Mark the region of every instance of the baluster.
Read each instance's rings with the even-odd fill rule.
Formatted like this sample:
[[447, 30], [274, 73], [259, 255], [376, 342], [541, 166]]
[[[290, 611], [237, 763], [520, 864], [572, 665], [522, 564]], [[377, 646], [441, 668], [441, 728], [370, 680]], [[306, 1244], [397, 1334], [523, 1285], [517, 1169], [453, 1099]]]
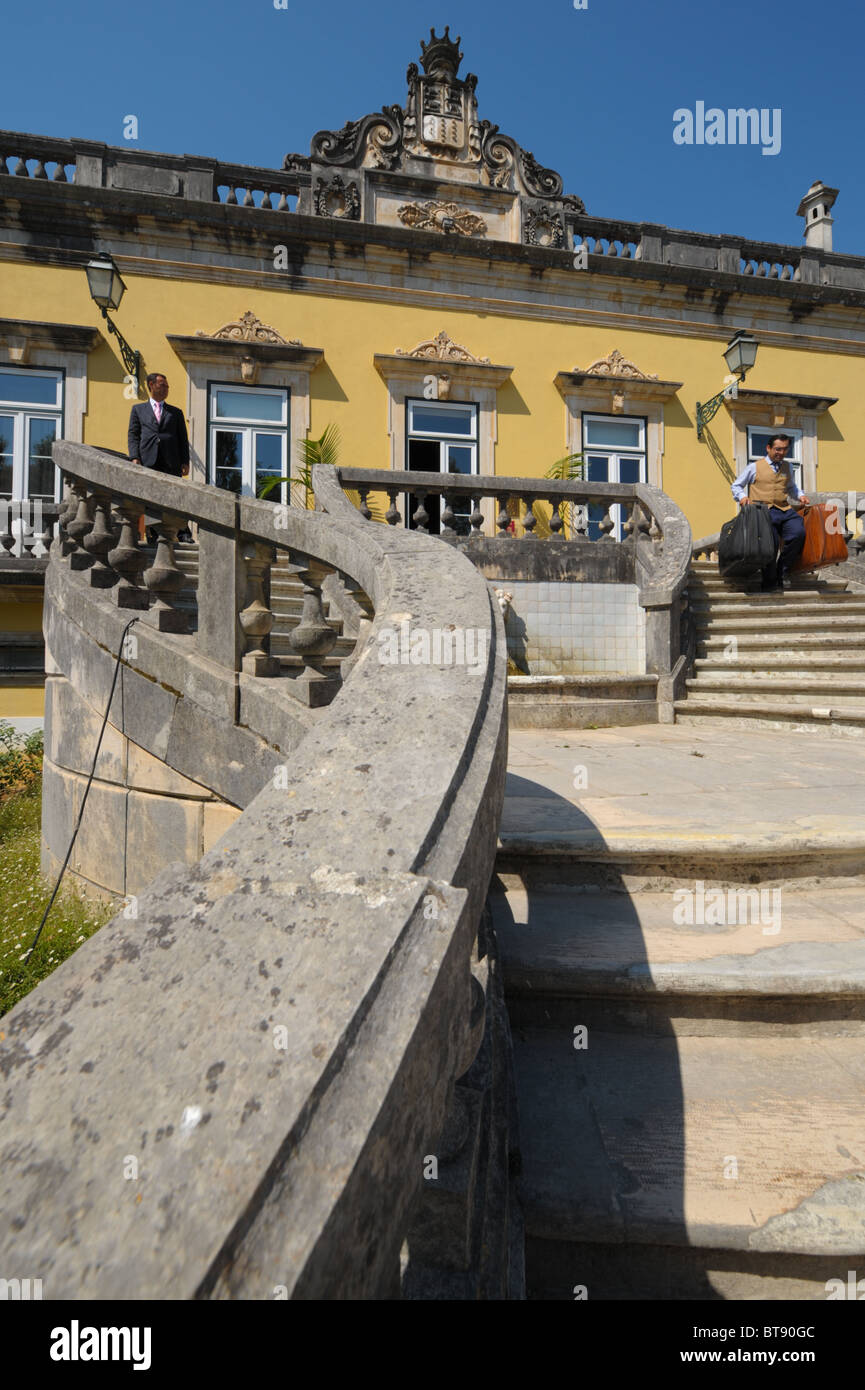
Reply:
[[141, 583], [141, 571], [145, 562], [145, 554], [139, 543], [139, 524], [144, 505], [131, 499], [123, 498], [116, 504], [121, 518], [120, 536], [116, 547], [107, 554], [108, 563], [121, 578], [115, 593], [115, 602], [119, 608], [147, 610], [150, 602], [150, 593]]
[[401, 519], [400, 512], [395, 501], [399, 492], [395, 489], [387, 489], [390, 504], [385, 515], [385, 520], [389, 526], [394, 526], [398, 525]]
[[285, 192], [282, 192], [276, 210], [281, 211], [290, 210]]
[[29, 177], [26, 161], [23, 157], [19, 156], [16, 165], [14, 172], [15, 176], [24, 177]]
[[47, 179], [48, 176], [45, 169], [43, 160], [41, 158], [37, 158], [36, 165], [32, 177], [35, 179]]
[[631, 505], [629, 516], [624, 528], [629, 538], [638, 540], [641, 535], [645, 535], [649, 531], [649, 526], [639, 500], [634, 500]]
[[75, 494], [73, 480], [66, 475], [63, 480], [64, 486], [64, 495], [62, 500], [58, 517], [59, 556], [65, 560], [74, 548], [74, 543], [67, 532], [68, 525], [77, 512], [78, 500]]
[[246, 189], [242, 204], [242, 206], [248, 207], [251, 206], [255, 206], [253, 193], [251, 189]]
[[52, 538], [53, 520], [43, 515], [43, 503], [38, 499], [32, 504], [34, 513], [33, 520], [33, 535], [31, 545], [31, 553], [34, 558], [45, 558], [49, 555]]
[[226, 204], [236, 205], [238, 200], [237, 199], [235, 189], [233, 185], [229, 185], [227, 195], [225, 200]]
[[615, 528], [615, 524], [610, 514], [611, 504], [605, 502], [603, 516], [598, 524], [601, 535], [599, 539], [603, 541], [612, 538], [611, 534]]
[[261, 209], [272, 210], [271, 195], [270, 191], [266, 190], [263, 193], [262, 200], [260, 205]]
[[279, 663], [270, 656], [270, 635], [274, 620], [269, 599], [270, 569], [276, 558], [275, 546], [251, 540], [242, 544], [240, 553], [246, 569], [246, 584], [245, 605], [239, 614], [239, 622], [246, 641], [246, 649], [241, 658], [241, 671], [254, 676], [272, 676], [280, 673]]
[[188, 631], [189, 623], [187, 614], [175, 606], [178, 591], [182, 586], [185, 577], [175, 562], [174, 549], [177, 533], [185, 524], [185, 519], [177, 514], [164, 512], [157, 524], [157, 545], [153, 563], [143, 574], [144, 584], [157, 601], [144, 620], [153, 624], [160, 632], [183, 633]]
[[621, 254], [623, 258], [632, 258], [631, 244], [627, 241], [623, 241]]
[[663, 534], [659, 526], [656, 518], [653, 513], [651, 517], [651, 523], [648, 530], [649, 539], [656, 543], [662, 540]]
[[89, 533], [93, 523], [93, 515], [94, 499], [88, 496], [86, 483], [81, 482], [73, 482], [72, 490], [78, 500], [72, 520], [67, 523], [67, 533], [74, 547], [70, 552], [69, 557], [70, 569], [78, 571], [89, 568], [93, 562], [93, 558], [84, 547], [83, 540]]
[[64, 164], [61, 159], [58, 159], [53, 176], [52, 177], [54, 181], [63, 182], [68, 182]]
[[2, 532], [0, 532], [0, 554], [5, 553], [11, 554], [15, 543], [15, 536], [11, 529], [12, 502], [4, 498], [0, 503], [0, 510], [2, 510]]
[[372, 520], [372, 513], [368, 505], [368, 496], [370, 489], [369, 485], [360, 485], [358, 488], [360, 503], [360, 514], [367, 520]]
[[589, 533], [589, 522], [588, 505], [585, 503], [579, 503], [574, 506], [574, 515], [573, 530], [575, 535], [581, 538], [587, 538]]
[[291, 651], [304, 660], [304, 669], [293, 681], [294, 688], [311, 708], [329, 704], [341, 684], [339, 672], [325, 668], [325, 659], [337, 640], [336, 632], [326, 621], [322, 605], [321, 582], [327, 572], [324, 566], [311, 558], [297, 572], [303, 586], [303, 605], [300, 623], [289, 634], [288, 643]]
[[609, 256], [618, 256], [618, 252], [617, 243], [612, 239], [610, 239], [607, 252], [605, 253]]
[[499, 499], [499, 510], [496, 519], [496, 525], [499, 531], [503, 535], [511, 534], [508, 530], [511, 519], [509, 515], [507, 507], [508, 499], [508, 494], [502, 493]]
[[471, 529], [470, 534], [477, 536], [482, 534], [483, 520], [483, 515], [480, 504], [481, 498], [478, 494], [474, 494], [472, 502], [472, 509], [469, 520]]
[[523, 498], [526, 509], [525, 513], [522, 519], [522, 524], [525, 532], [528, 537], [533, 537], [537, 521], [533, 511], [533, 507], [535, 499], [530, 496]]
[[595, 239], [594, 253], [599, 255], [604, 254], [604, 249], [602, 240], [599, 238]]
[[429, 513], [426, 511], [425, 504], [428, 493], [425, 491], [418, 494], [418, 506], [413, 515], [412, 519], [414, 522], [417, 530], [425, 534], [429, 534], [428, 525], [430, 518]]
[[449, 493], [445, 493], [443, 497], [443, 504], [441, 516], [441, 534], [457, 535], [457, 533], [454, 525], [455, 515], [452, 504], [453, 500], [453, 494]]
[[93, 525], [89, 533], [83, 540], [83, 545], [93, 558], [94, 562], [90, 570], [90, 583], [93, 588], [112, 588], [118, 578], [106, 559], [108, 552], [113, 547], [115, 538], [110, 523], [111, 500], [108, 494], [97, 491], [94, 502], [95, 510]]
[[552, 500], [552, 511], [550, 521], [550, 530], [555, 538], [563, 529], [564, 524], [561, 515], [561, 510], [562, 503]]

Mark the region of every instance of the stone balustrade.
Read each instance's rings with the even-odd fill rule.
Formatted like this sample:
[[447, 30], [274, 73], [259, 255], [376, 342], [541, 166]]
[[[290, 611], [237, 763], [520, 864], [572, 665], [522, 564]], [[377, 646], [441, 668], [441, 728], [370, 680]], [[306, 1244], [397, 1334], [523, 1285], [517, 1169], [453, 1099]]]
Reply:
[[63, 505], [51, 502], [0, 499], [0, 562], [18, 559], [47, 562], [52, 539]]
[[[636, 601], [645, 614], [646, 672], [657, 676], [658, 717], [665, 722], [672, 719], [672, 703], [682, 688], [686, 666], [681, 647], [681, 616], [691, 555], [691, 532], [685, 515], [665, 493], [646, 484], [616, 484], [500, 476], [472, 476], [338, 467], [333, 473], [342, 487], [358, 495], [360, 513], [368, 520], [374, 515], [369, 501], [385, 495], [389, 505], [376, 508], [390, 529], [404, 527], [406, 514], [423, 534], [433, 518], [427, 507], [432, 497], [438, 498], [439, 539], [467, 555], [488, 579], [500, 583], [613, 583], [636, 586]], [[615, 507], [622, 511], [619, 526], [612, 515]]]
[[[111, 188], [135, 193], [236, 206], [254, 214], [276, 211], [306, 218], [314, 211], [310, 159], [293, 155], [281, 171], [233, 164], [199, 156], [160, 154], [84, 140], [67, 140], [0, 130], [0, 179], [64, 182], [87, 188]], [[756, 242], [732, 235], [707, 234], [650, 223], [595, 217], [575, 210], [565, 202], [563, 245], [535, 247], [547, 263], [550, 256], [560, 256], [564, 267], [571, 264], [575, 249], [584, 248], [591, 270], [617, 267], [623, 274], [653, 277], [662, 266], [668, 278], [680, 272], [687, 282], [719, 274], [789, 284], [788, 292], [807, 297], [807, 286], [825, 286], [840, 291], [865, 292], [865, 258], [813, 248]], [[464, 254], [484, 255], [489, 239], [481, 245], [460, 247]]]
[[[0, 1264], [41, 1277], [45, 1299], [398, 1298], [401, 1263], [433, 1259], [441, 1231], [463, 1221], [483, 1180], [472, 1181], [460, 1214], [456, 1188], [445, 1179], [439, 1199], [423, 1175], [428, 1154], [459, 1171], [460, 1150], [478, 1140], [469, 1170], [486, 1161], [485, 1130], [465, 1122], [468, 1101], [457, 1084], [483, 1043], [487, 972], [476, 942], [494, 857], [506, 765], [506, 656], [501, 615], [485, 581], [462, 555], [444, 556], [437, 540], [364, 523], [330, 469], [314, 470], [317, 513], [280, 509], [137, 468], [104, 451], [60, 443], [55, 460], [71, 485], [45, 580], [47, 668], [46, 769], [59, 762], [86, 770], [92, 731], [108, 704], [118, 652], [123, 659], [93, 793], [115, 778], [114, 800], [87, 803], [80, 838], [94, 878], [101, 859], [126, 856], [127, 906], [3, 1019], [4, 1122], [0, 1139]], [[334, 700], [312, 708], [286, 696], [290, 681], [266, 678], [266, 572], [277, 545], [297, 561], [305, 595], [298, 651], [317, 660], [321, 585], [339, 575], [369, 598], [368, 639]], [[242, 812], [201, 858], [179, 864], [180, 836], [139, 812], [157, 799], [133, 789], [151, 766], [190, 803], [194, 779]], [[384, 661], [382, 639], [405, 623], [416, 633], [471, 630], [482, 639], [476, 663]], [[177, 631], [171, 553], [177, 518], [194, 518], [200, 530], [197, 632]], [[80, 801], [47, 778], [43, 827], [54, 863], [67, 842]], [[150, 569], [141, 570], [137, 519], [142, 512], [161, 540]], [[463, 1238], [445, 1242], [451, 1252], [477, 1247]]]
[[[279, 664], [269, 655], [269, 635], [274, 621], [269, 605], [270, 571], [280, 550], [304, 585], [305, 605], [302, 621], [289, 636], [290, 650], [304, 660], [301, 673], [284, 676], [284, 693], [308, 706], [318, 706], [332, 699], [340, 687], [339, 673], [324, 670], [321, 663], [335, 642], [335, 633], [323, 617], [321, 583], [333, 570], [296, 544], [301, 513], [268, 503], [254, 504], [224, 491], [128, 465], [120, 455], [63, 442], [55, 446], [55, 457], [67, 481], [67, 495], [59, 511], [60, 553], [69, 570], [85, 573], [90, 587], [104, 589], [118, 609], [142, 610], [142, 620], [161, 632], [188, 636], [191, 651], [220, 663], [230, 687], [235, 673], [274, 677], [280, 674]], [[191, 521], [197, 528], [199, 574], [194, 611], [179, 599], [184, 576], [174, 556], [177, 533]], [[155, 548], [145, 548], [139, 538], [141, 519], [155, 535]]]

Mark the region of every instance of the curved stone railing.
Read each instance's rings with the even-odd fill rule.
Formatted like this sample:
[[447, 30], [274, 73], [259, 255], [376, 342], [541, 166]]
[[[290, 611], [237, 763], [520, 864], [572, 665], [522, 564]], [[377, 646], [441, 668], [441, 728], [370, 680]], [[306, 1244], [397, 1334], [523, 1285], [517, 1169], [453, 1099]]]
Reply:
[[[410, 495], [419, 500], [410, 517], [417, 529], [426, 532], [430, 519], [424, 504], [432, 494], [441, 497], [441, 538], [468, 555], [488, 579], [573, 579], [629, 582], [638, 585], [640, 606], [646, 611], [646, 671], [659, 675], [658, 694], [660, 718], [672, 718], [672, 705], [685, 680], [685, 663], [681, 649], [681, 618], [691, 554], [691, 531], [685, 515], [663, 491], [646, 484], [614, 484], [498, 476], [472, 476], [338, 467], [334, 472], [344, 488], [357, 492], [362, 515], [371, 518], [370, 494], [385, 494], [390, 502], [382, 518], [393, 528], [403, 525]], [[546, 539], [537, 535], [536, 503], [545, 502], [550, 510]], [[622, 541], [616, 541], [612, 507], [623, 507]], [[522, 526], [522, 537], [508, 532], [512, 520]], [[590, 508], [601, 514], [590, 521]], [[463, 521], [457, 520], [461, 501]], [[516, 504], [513, 517], [507, 504]]]
[[[163, 767], [205, 784], [245, 811], [197, 864], [179, 864], [169, 835], [159, 843], [165, 869], [2, 1021], [5, 1116], [0, 1130], [3, 1272], [42, 1279], [44, 1298], [377, 1298], [399, 1295], [400, 1251], [456, 1085], [482, 1043], [485, 969], [474, 947], [494, 855], [506, 760], [506, 662], [501, 617], [484, 580], [462, 556], [443, 556], [435, 540], [364, 525], [327, 469], [314, 472], [318, 514], [279, 509], [138, 469], [102, 451], [61, 443], [54, 456], [74, 488], [48, 568], [45, 607], [50, 670], [94, 710], [104, 709], [124, 626], [139, 611], [110, 723]], [[271, 547], [282, 547], [313, 584], [326, 568], [348, 576], [372, 601], [372, 630], [333, 702], [312, 709], [288, 693], [289, 679], [262, 675], [261, 623], [243, 617], [266, 606], [262, 580]], [[170, 546], [179, 518], [199, 525], [198, 632], [179, 631]], [[474, 633], [474, 664], [393, 659], [390, 636], [406, 624], [416, 634]], [[141, 583], [135, 520], [142, 507], [159, 531], [159, 553]], [[121, 828], [103, 823], [105, 841]]]

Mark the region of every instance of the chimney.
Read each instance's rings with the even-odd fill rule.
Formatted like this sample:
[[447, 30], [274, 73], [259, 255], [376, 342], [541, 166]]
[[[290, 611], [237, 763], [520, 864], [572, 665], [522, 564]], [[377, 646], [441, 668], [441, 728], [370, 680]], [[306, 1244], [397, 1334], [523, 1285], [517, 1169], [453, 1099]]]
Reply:
[[808, 247], [828, 251], [832, 251], [832, 233], [833, 219], [830, 215], [830, 211], [840, 191], [829, 187], [819, 180], [813, 183], [801, 201], [796, 214], [805, 218], [804, 238]]

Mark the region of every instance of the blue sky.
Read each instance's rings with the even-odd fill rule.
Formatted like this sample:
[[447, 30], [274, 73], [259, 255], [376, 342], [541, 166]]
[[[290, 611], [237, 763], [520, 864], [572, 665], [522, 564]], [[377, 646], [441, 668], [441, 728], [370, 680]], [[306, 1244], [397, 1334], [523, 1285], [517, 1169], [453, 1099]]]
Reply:
[[[137, 9], [102, 0], [44, 0], [38, 5], [7, 7], [3, 23], [4, 79], [0, 93], [0, 128], [123, 144], [123, 117], [139, 117], [139, 147], [279, 168], [286, 151], [308, 152], [311, 135], [405, 98], [405, 70], [432, 25], [461, 35], [465, 71], [477, 72], [480, 115], [497, 124], [564, 177], [565, 190], [582, 196], [590, 213], [799, 245], [802, 223], [795, 215], [799, 199], [817, 177], [842, 190], [835, 209], [835, 250], [865, 255], [865, 181], [862, 176], [864, 17], [852, 0], [724, 0], [718, 6], [695, 0], [589, 0], [586, 10], [574, 10], [573, 0], [539, 0], [528, 6], [509, 0], [382, 0], [370, 7], [339, 0], [288, 0], [288, 9], [276, 10], [272, 0], [181, 0], [172, 6]], [[781, 150], [772, 157], [757, 146], [674, 145], [673, 112], [700, 102], [709, 107], [781, 108]]]

